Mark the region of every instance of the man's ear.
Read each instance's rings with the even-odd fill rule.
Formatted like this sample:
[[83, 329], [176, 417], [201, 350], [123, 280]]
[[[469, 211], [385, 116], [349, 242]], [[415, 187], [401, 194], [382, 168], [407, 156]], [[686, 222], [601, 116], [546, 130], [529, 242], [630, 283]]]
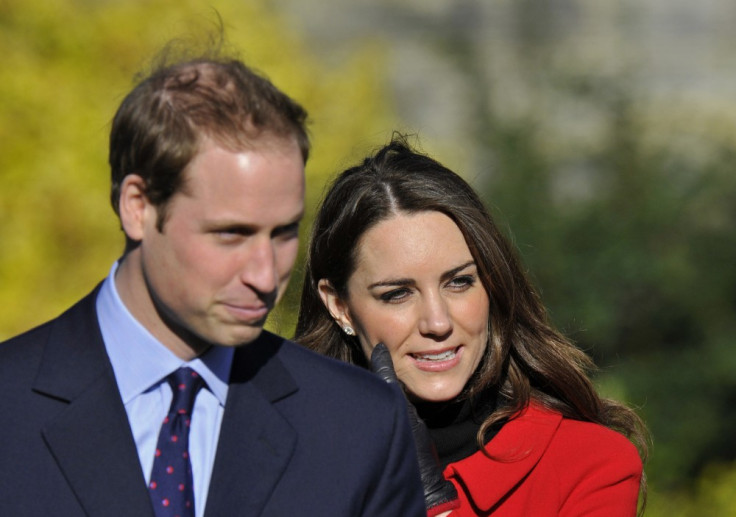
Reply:
[[323, 303], [333, 318], [342, 329], [347, 326], [354, 327], [346, 304], [338, 295], [336, 291], [327, 279], [320, 279], [318, 283], [318, 291]]
[[140, 242], [143, 238], [147, 213], [153, 208], [150, 204], [145, 194], [145, 180], [137, 174], [129, 174], [124, 178], [120, 188], [119, 213], [122, 228], [129, 239]]

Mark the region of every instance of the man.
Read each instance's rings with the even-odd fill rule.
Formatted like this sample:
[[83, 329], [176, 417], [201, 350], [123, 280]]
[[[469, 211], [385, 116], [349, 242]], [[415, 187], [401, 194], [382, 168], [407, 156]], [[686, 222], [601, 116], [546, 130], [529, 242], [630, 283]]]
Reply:
[[304, 166], [309, 150], [304, 109], [237, 60], [198, 59], [160, 68], [142, 82], [124, 99], [113, 121], [110, 142], [113, 205], [126, 237], [125, 252], [103, 283], [58, 318], [0, 345], [0, 515], [25, 516], [257, 516], [408, 516], [425, 514], [416, 456], [401, 395], [371, 374], [316, 355], [262, 329], [266, 317], [285, 290], [297, 254], [299, 222], [304, 210]]

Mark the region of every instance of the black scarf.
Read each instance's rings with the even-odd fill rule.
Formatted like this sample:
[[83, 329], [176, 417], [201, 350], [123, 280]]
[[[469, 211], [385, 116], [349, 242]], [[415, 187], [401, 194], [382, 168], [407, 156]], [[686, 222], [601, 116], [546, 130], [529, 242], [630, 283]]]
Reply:
[[[443, 469], [450, 463], [461, 460], [480, 450], [477, 438], [477, 434], [483, 422], [496, 408], [496, 396], [489, 394], [480, 396], [474, 399], [465, 399], [460, 401], [440, 402], [422, 402], [416, 403], [418, 413], [427, 425], [431, 437], [435, 445]], [[489, 428], [484, 437], [484, 444], [488, 443], [502, 427], [502, 421]]]

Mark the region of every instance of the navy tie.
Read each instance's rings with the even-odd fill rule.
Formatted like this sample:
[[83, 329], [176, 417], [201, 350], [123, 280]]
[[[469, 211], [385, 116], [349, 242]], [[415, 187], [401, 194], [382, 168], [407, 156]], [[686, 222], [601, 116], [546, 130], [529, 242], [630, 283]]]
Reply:
[[195, 398], [200, 388], [204, 386], [204, 380], [191, 368], [183, 367], [170, 374], [167, 378], [172, 390], [173, 396], [169, 412], [161, 425], [149, 486], [149, 490], [156, 517], [194, 517], [194, 500], [192, 474], [188, 448], [190, 419]]

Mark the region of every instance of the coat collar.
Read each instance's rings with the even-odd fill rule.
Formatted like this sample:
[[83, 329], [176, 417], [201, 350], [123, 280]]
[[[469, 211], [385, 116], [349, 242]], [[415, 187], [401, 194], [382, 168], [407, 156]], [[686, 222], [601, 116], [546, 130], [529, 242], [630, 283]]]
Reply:
[[[41, 395], [66, 405], [42, 429], [43, 438], [87, 515], [91, 517], [123, 517], [131, 515], [154, 517], [134, 441], [97, 322], [95, 301], [99, 287], [53, 322], [33, 389]], [[296, 446], [296, 431], [274, 405], [297, 391], [298, 386], [277, 355], [286, 342], [277, 336], [264, 331], [258, 340], [237, 349], [234, 356], [228, 396], [207, 500], [206, 515], [227, 515], [236, 507], [248, 515], [259, 514], [286, 468]]]
[[88, 390], [91, 384], [107, 371], [111, 372], [100, 330], [97, 322], [95, 302], [101, 284], [91, 293], [50, 323], [51, 327], [48, 341], [45, 346], [42, 360], [33, 387], [35, 391], [69, 402], [74, 400]]
[[[43, 438], [87, 515], [94, 517], [135, 515], [154, 516], [124, 407], [118, 391], [97, 322], [95, 307], [96, 288], [93, 292], [53, 322], [34, 386], [36, 392], [48, 398], [50, 411], [55, 411], [42, 429]], [[52, 408], [59, 401], [66, 405], [60, 410]]]
[[256, 341], [237, 349], [234, 357], [227, 402], [218, 444], [205, 514], [209, 516], [228, 515], [236, 508], [245, 515], [259, 515], [287, 467], [295, 450], [297, 439], [297, 432], [278, 408], [278, 402], [292, 395], [298, 390], [298, 386], [279, 357], [280, 348], [290, 345], [284, 339], [264, 331]]
[[506, 423], [486, 447], [486, 454], [480, 451], [459, 462], [451, 464], [445, 469], [445, 476], [456, 479], [459, 483], [467, 488], [466, 493], [473, 498], [473, 505], [483, 511], [488, 512], [510, 492], [537, 464], [547, 449], [562, 421], [562, 417], [559, 413], [547, 410], [532, 402], [518, 416]]

